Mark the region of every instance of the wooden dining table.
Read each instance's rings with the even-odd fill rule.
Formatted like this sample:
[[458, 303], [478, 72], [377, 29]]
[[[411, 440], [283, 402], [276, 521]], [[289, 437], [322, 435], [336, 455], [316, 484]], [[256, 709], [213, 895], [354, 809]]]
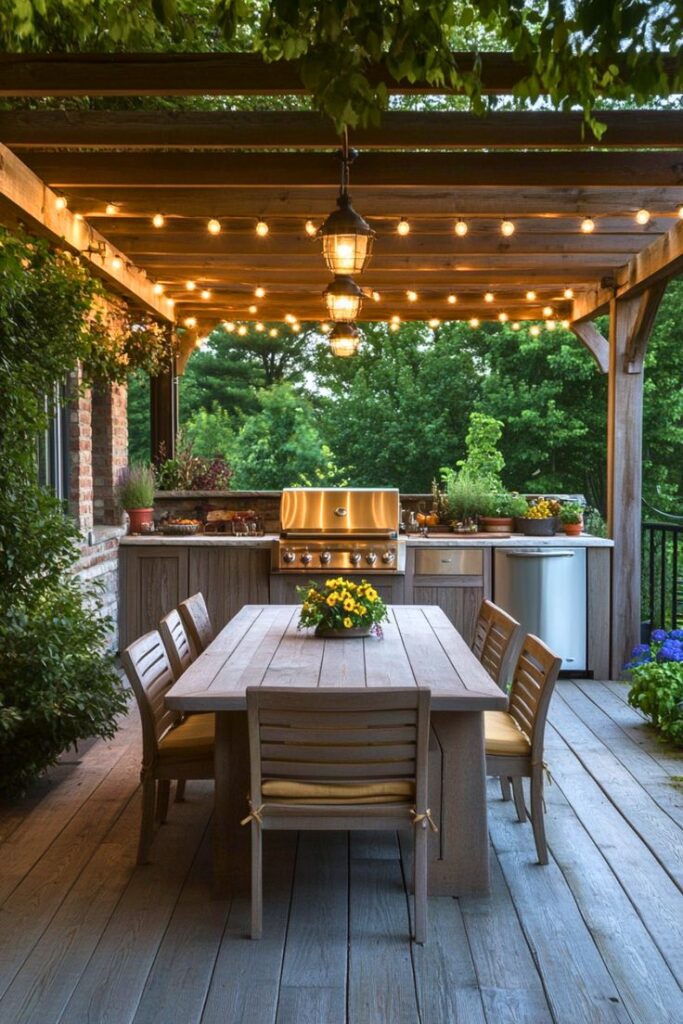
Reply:
[[431, 734], [429, 756], [429, 799], [438, 830], [430, 838], [429, 889], [430, 895], [485, 895], [490, 891], [485, 779], [483, 712], [507, 708], [507, 697], [489, 676], [442, 610], [435, 606], [390, 606], [381, 638], [317, 638], [310, 629], [298, 629], [299, 605], [245, 605], [167, 692], [167, 706], [183, 712], [214, 712], [216, 716], [215, 753], [214, 876], [218, 894], [243, 888], [249, 880], [249, 831], [239, 824], [248, 811], [249, 760], [245, 689], [251, 686], [390, 688], [412, 686], [430, 688], [432, 695]]

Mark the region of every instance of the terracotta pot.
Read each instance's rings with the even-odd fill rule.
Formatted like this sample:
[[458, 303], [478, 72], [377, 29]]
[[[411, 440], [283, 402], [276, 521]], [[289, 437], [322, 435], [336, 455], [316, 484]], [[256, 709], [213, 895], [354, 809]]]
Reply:
[[345, 639], [363, 637], [371, 635], [371, 626], [365, 626], [348, 628], [339, 628], [327, 627], [320, 624], [315, 628], [315, 635], [319, 637], [328, 638], [336, 638]]
[[127, 509], [126, 511], [129, 517], [129, 534], [139, 534], [143, 525], [148, 524], [153, 522], [153, 508], [149, 508]]
[[552, 536], [555, 532], [555, 521], [554, 517], [542, 519], [530, 519], [522, 517], [516, 517], [516, 524], [518, 532], [528, 536]]
[[479, 521], [480, 528], [485, 532], [492, 533], [509, 533], [513, 532], [514, 524], [514, 517], [481, 517]]
[[582, 532], [583, 527], [583, 523], [564, 523], [563, 528], [565, 535], [570, 536], [580, 536]]

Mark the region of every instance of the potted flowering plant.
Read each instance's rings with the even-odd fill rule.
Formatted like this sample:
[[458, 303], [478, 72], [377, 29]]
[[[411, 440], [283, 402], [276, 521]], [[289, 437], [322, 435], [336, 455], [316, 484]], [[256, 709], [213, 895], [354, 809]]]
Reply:
[[515, 520], [520, 533], [531, 536], [550, 536], [555, 533], [556, 511], [551, 501], [545, 498], [538, 498], [528, 505], [525, 512]]
[[583, 506], [575, 502], [567, 502], [561, 506], [559, 515], [565, 535], [572, 536], [579, 536], [583, 528]]
[[386, 606], [373, 586], [365, 580], [356, 581], [339, 577], [328, 579], [322, 584], [311, 583], [308, 587], [297, 587], [297, 591], [303, 602], [299, 620], [299, 628], [314, 626], [317, 636], [349, 638], [374, 634], [381, 637], [382, 633], [380, 623], [388, 618]]
[[632, 680], [628, 698], [631, 705], [642, 710], [665, 737], [678, 745], [683, 746], [683, 629], [675, 629], [667, 632], [663, 629], [654, 629], [651, 634], [649, 644], [639, 644], [632, 651], [631, 659], [625, 667], [630, 673]]

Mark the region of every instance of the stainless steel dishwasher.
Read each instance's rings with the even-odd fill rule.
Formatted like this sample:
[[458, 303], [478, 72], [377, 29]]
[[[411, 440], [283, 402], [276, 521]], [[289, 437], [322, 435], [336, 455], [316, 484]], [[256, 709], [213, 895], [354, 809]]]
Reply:
[[524, 633], [530, 632], [538, 636], [561, 657], [563, 670], [585, 671], [587, 667], [587, 631], [586, 548], [540, 547], [496, 547], [494, 562], [494, 601], [521, 622]]

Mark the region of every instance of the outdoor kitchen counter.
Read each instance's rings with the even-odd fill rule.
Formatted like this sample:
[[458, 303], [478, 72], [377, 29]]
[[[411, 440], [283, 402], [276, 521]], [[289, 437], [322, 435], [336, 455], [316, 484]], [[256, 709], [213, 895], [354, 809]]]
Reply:
[[[492, 534], [486, 536], [478, 535], [471, 537], [445, 533], [426, 536], [411, 535], [405, 536], [407, 547], [437, 546], [442, 547], [483, 547], [490, 548], [500, 546], [532, 547], [556, 546], [602, 548], [611, 548], [615, 542], [609, 539], [585, 535], [578, 537], [570, 537], [560, 534], [548, 537], [531, 537], [520, 534], [502, 537]], [[198, 534], [189, 536], [166, 536], [162, 535], [128, 536], [121, 539], [121, 545], [129, 546], [225, 546], [267, 548], [278, 538], [278, 534], [267, 534], [263, 536], [249, 537], [220, 534]]]

